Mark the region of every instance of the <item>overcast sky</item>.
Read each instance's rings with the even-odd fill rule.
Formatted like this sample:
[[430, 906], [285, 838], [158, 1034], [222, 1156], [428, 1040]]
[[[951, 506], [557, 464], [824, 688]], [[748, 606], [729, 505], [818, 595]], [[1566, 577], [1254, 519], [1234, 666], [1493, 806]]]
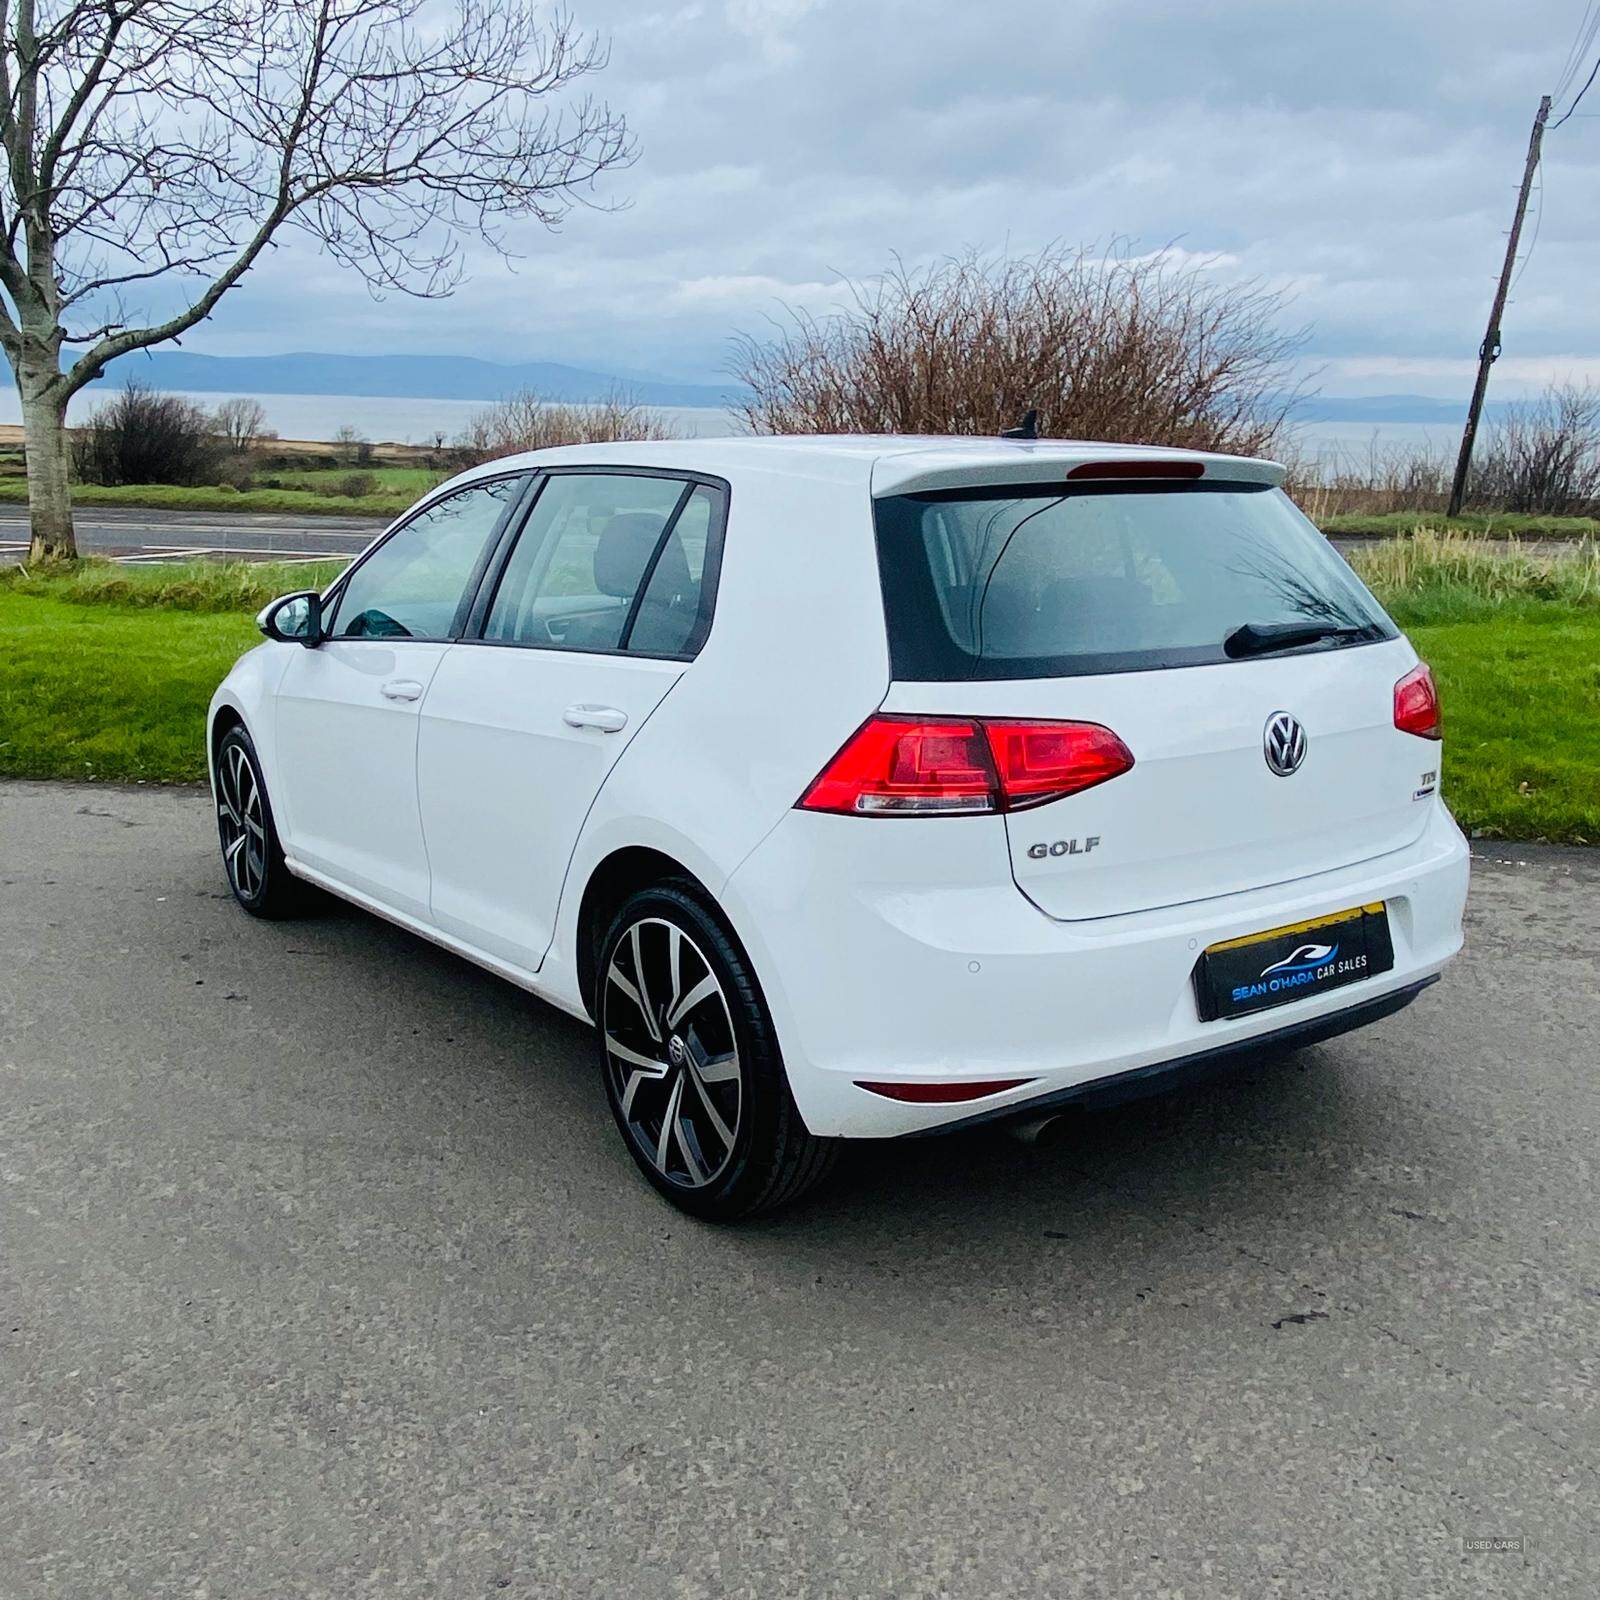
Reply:
[[[570, 0], [579, 20], [611, 36], [613, 57], [600, 89], [636, 130], [640, 159], [603, 185], [622, 212], [575, 214], [559, 235], [521, 231], [519, 266], [475, 256], [471, 279], [449, 302], [372, 302], [361, 283], [297, 244], [279, 251], [186, 345], [200, 351], [451, 351], [497, 359], [555, 359], [685, 378], [716, 378], [725, 368], [730, 333], [759, 328], [783, 301], [819, 311], [839, 302], [839, 275], [871, 275], [898, 253], [913, 264], [972, 246], [997, 251], [1128, 237], [1142, 251], [1174, 243], [1226, 272], [1291, 289], [1290, 323], [1308, 325], [1307, 360], [1325, 393], [1466, 392], [1539, 93], [1554, 89], [1586, 8], [1575, 0], [877, 0]], [[1495, 392], [1505, 398], [1550, 375], [1600, 375], [1600, 83], [1571, 120], [1548, 136], [1532, 257], [1515, 290]]]

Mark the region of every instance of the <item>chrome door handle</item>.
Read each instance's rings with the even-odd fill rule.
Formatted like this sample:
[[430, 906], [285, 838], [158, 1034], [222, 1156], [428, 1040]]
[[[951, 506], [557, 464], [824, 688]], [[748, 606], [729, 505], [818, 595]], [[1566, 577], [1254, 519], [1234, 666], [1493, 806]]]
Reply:
[[625, 712], [617, 708], [601, 705], [578, 704], [567, 707], [563, 714], [563, 720], [570, 727], [595, 729], [606, 732], [618, 732], [626, 725], [628, 718]]
[[395, 701], [407, 702], [416, 700], [422, 695], [424, 686], [421, 682], [409, 679], [396, 679], [382, 683], [380, 691], [385, 698]]

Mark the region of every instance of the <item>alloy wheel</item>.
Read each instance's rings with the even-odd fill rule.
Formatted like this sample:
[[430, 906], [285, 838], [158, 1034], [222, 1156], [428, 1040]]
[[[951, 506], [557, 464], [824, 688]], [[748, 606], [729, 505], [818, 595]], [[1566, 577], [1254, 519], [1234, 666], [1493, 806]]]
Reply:
[[264, 885], [267, 857], [266, 834], [261, 787], [246, 749], [239, 743], [229, 743], [224, 748], [217, 776], [219, 830], [226, 870], [235, 892], [244, 900], [256, 900]]
[[612, 1092], [631, 1140], [665, 1180], [684, 1188], [701, 1188], [715, 1181], [731, 1161], [743, 1110], [743, 1079], [730, 1008], [719, 978], [699, 946], [682, 928], [664, 918], [646, 917], [632, 923], [613, 944], [599, 1010]]

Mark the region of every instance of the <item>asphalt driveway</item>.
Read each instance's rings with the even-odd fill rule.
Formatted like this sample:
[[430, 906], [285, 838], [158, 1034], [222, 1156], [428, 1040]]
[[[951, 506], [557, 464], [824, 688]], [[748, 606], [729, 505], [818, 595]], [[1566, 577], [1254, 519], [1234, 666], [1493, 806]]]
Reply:
[[999, 1135], [867, 1148], [806, 1208], [744, 1231], [713, 1231], [670, 1213], [635, 1176], [606, 1116], [584, 1029], [471, 967], [351, 910], [278, 927], [249, 921], [225, 897], [206, 801], [192, 792], [0, 784], [0, 1595], [31, 1596], [951, 1596], [1592, 1595], [1600, 1538], [1600, 1205], [1600, 855], [1507, 848], [1479, 857], [1467, 954], [1445, 983], [1376, 1028], [1167, 1097], [1085, 1117], [1066, 1147], [1040, 1154]]

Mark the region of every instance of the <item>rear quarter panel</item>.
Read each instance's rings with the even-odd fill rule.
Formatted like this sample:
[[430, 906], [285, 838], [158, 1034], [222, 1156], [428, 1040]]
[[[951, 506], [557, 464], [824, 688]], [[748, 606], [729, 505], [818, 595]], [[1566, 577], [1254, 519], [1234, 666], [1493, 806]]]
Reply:
[[813, 461], [804, 476], [767, 468], [731, 478], [729, 512], [715, 617], [703, 650], [629, 746], [598, 795], [581, 832], [564, 887], [554, 944], [541, 979], [575, 997], [576, 922], [583, 889], [599, 864], [617, 849], [643, 845], [675, 857], [717, 895], [740, 863], [787, 813], [822, 766], [887, 693], [889, 669], [867, 482], [858, 466], [822, 477]]

